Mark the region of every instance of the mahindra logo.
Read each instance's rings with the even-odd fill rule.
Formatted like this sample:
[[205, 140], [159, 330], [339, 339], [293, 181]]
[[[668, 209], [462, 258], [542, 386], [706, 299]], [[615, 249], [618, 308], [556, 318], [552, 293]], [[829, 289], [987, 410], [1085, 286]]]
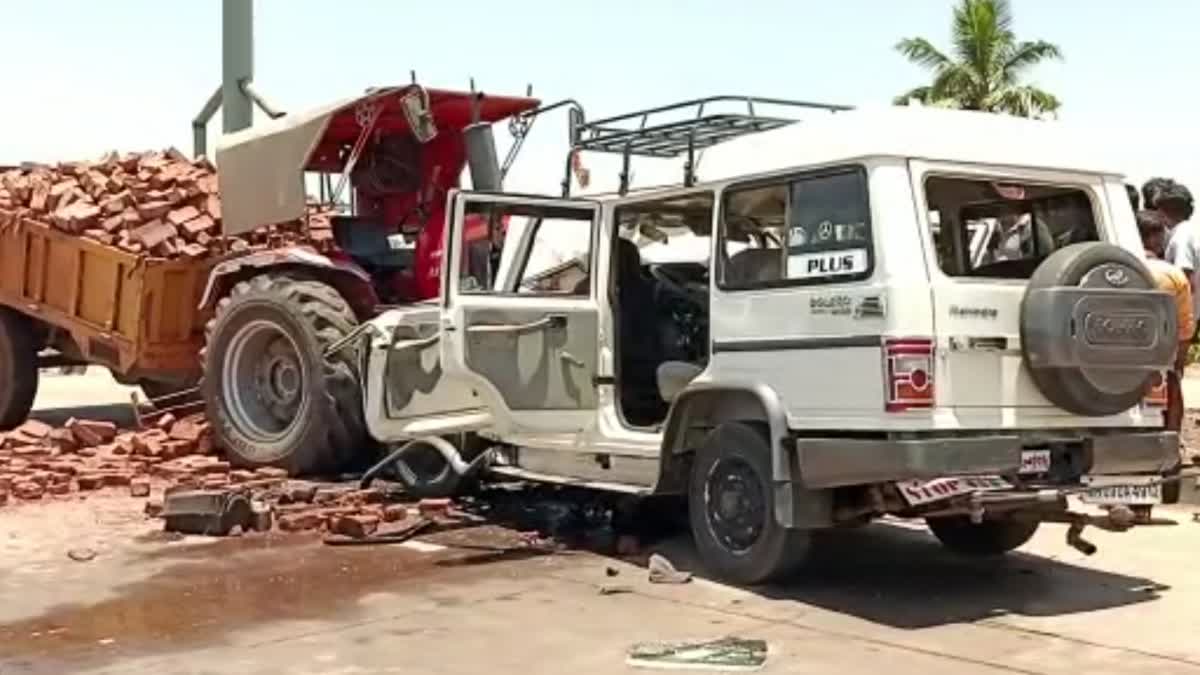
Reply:
[[1110, 285], [1116, 287], [1124, 287], [1129, 283], [1130, 279], [1129, 275], [1124, 267], [1111, 266], [1105, 269], [1103, 275], [1106, 282]]
[[1155, 339], [1154, 324], [1150, 316], [1140, 314], [1110, 315], [1093, 313], [1086, 316], [1084, 324], [1084, 338], [1091, 345], [1106, 346], [1148, 347], [1153, 345]]

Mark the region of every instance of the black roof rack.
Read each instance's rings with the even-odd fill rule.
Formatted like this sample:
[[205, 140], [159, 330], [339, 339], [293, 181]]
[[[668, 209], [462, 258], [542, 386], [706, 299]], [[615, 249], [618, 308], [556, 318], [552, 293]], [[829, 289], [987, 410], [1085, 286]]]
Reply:
[[[577, 149], [665, 158], [679, 157], [690, 150], [695, 151], [746, 134], [769, 130], [794, 123], [798, 119], [758, 115], [755, 105], [764, 105], [835, 112], [849, 110], [849, 106], [770, 98], [726, 95], [696, 99], [588, 122], [581, 120], [571, 128], [572, 145]], [[744, 112], [718, 112], [706, 115], [706, 109], [725, 102], [744, 105]], [[663, 123], [651, 124], [652, 117], [670, 113], [684, 113], [694, 109], [692, 116]]]
[[[623, 194], [628, 190], [629, 160], [632, 155], [661, 158], [675, 158], [686, 156], [684, 184], [694, 184], [695, 152], [742, 135], [774, 129], [800, 121], [800, 119], [758, 115], [755, 105], [834, 112], [850, 110], [851, 106], [772, 98], [723, 95], [696, 99], [607, 118], [590, 122], [585, 121], [581, 106], [573, 106], [569, 132], [572, 151], [586, 150], [622, 154], [624, 163], [619, 191]], [[661, 117], [668, 113], [675, 113], [669, 121], [652, 123], [652, 117]], [[738, 104], [745, 110], [729, 112], [731, 106], [723, 104]], [[563, 185], [564, 196], [569, 195], [569, 175]], [[718, 104], [724, 110], [705, 114]]]

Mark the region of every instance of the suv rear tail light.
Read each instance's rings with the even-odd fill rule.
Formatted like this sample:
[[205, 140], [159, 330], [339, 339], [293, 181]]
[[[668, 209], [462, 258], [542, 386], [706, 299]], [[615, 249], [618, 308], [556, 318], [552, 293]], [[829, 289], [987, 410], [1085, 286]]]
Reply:
[[1167, 406], [1168, 400], [1168, 394], [1167, 379], [1164, 373], [1160, 372], [1156, 372], [1151, 380], [1143, 400], [1144, 407], [1163, 408]]
[[899, 412], [915, 409], [925, 409], [933, 407], [935, 401], [934, 354], [934, 343], [928, 339], [887, 339], [884, 343], [884, 369], [887, 389], [885, 407], [887, 412]]

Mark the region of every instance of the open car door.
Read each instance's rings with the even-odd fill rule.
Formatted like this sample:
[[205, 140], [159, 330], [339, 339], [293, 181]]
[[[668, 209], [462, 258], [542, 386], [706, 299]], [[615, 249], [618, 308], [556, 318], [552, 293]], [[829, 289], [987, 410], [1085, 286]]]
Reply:
[[[490, 427], [496, 431], [569, 433], [581, 430], [595, 420], [599, 313], [592, 270], [600, 208], [596, 202], [464, 192], [455, 192], [451, 199], [452, 216], [445, 247], [447, 258], [443, 267], [442, 358], [447, 375], [467, 384], [491, 413]], [[483, 222], [490, 236], [465, 231], [465, 224]]]

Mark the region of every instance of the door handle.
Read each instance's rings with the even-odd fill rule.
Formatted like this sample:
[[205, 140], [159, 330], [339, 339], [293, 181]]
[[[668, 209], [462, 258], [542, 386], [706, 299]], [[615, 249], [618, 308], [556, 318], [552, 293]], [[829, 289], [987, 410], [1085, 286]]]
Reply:
[[488, 324], [476, 325], [468, 327], [468, 332], [478, 334], [524, 333], [555, 328], [566, 327], [567, 319], [566, 315], [553, 314], [534, 321], [520, 324]]
[[586, 367], [585, 362], [581, 359], [566, 351], [560, 351], [560, 358], [573, 366], [581, 368]]

